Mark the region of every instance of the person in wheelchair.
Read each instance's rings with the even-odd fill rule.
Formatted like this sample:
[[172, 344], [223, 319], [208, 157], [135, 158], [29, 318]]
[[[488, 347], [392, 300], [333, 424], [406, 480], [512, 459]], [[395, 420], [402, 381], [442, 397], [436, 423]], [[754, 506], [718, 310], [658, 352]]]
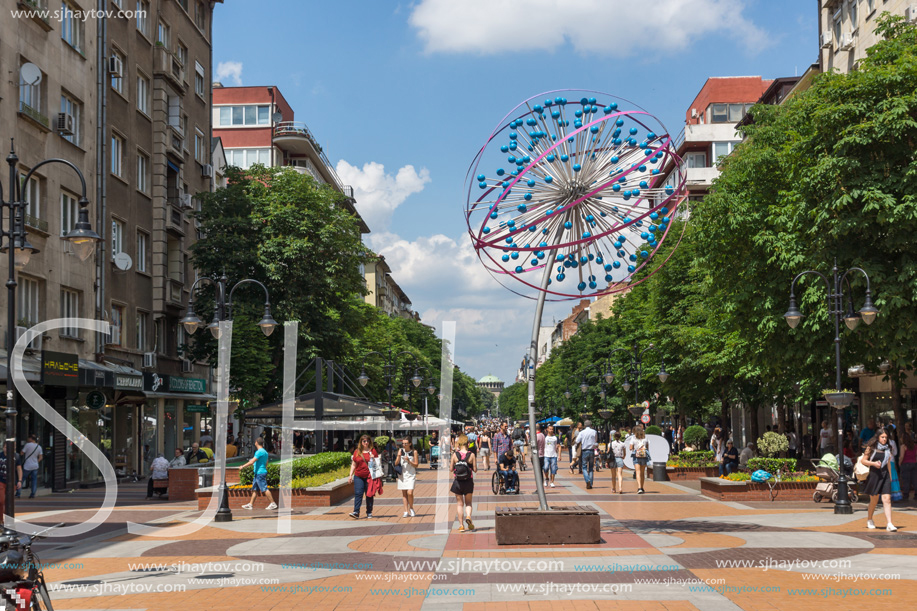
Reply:
[[516, 470], [516, 459], [512, 449], [508, 449], [504, 455], [500, 457], [499, 464], [499, 468], [501, 475], [505, 481], [506, 493], [516, 493], [518, 486], [518, 474]]

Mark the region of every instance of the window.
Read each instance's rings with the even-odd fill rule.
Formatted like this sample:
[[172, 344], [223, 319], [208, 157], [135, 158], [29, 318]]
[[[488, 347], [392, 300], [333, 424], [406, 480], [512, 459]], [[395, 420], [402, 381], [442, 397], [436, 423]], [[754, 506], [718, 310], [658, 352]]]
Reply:
[[218, 123], [220, 126], [265, 125], [270, 125], [270, 109], [269, 105], [249, 106], [223, 106], [218, 108]]
[[867, 1], [868, 13], [871, 14], [875, 9], [875, 0], [865, 0]]
[[170, 50], [171, 44], [170, 45], [171, 38], [171, 31], [170, 26], [162, 21], [159, 21], [157, 31], [157, 36], [156, 43]]
[[194, 157], [198, 162], [203, 163], [205, 162], [204, 145], [204, 135], [199, 129], [195, 129], [194, 144]]
[[206, 15], [203, 1], [202, 3], [199, 1], [195, 3], [195, 23], [200, 30], [205, 30], [206, 22]]
[[709, 105], [710, 117], [710, 123], [736, 123], [740, 121], [744, 115], [754, 104], [733, 104], [717, 103]]
[[24, 212], [26, 216], [26, 225], [30, 225], [30, 220], [41, 218], [41, 181], [39, 177], [33, 174], [30, 178], [27, 184], [23, 181], [22, 190], [22, 198], [25, 204]]
[[707, 168], [706, 159], [706, 154], [701, 152], [688, 152], [686, 158], [688, 168]]
[[139, 272], [147, 272], [147, 263], [149, 239], [149, 235], [138, 230], [137, 234], [136, 265], [136, 270]]
[[141, 32], [145, 36], [149, 36], [149, 11], [150, 5], [148, 0], [137, 0], [137, 30]]
[[118, 135], [113, 133], [111, 140], [111, 173], [116, 176], [121, 177], [123, 176], [123, 171], [122, 167], [124, 147], [124, 139]]
[[206, 94], [206, 89], [205, 72], [203, 66], [199, 63], [195, 61], [195, 91], [199, 96], [204, 97]]
[[851, 29], [856, 30], [858, 26], [858, 9], [857, 4], [859, 0], [851, 0], [848, 5], [848, 13], [851, 23]]
[[112, 0], [112, 3], [120, 9], [121, 8], [123, 8], [122, 1], [123, 0]]
[[181, 122], [181, 131], [183, 135], [183, 143], [182, 141], [183, 148], [186, 152], [188, 149], [187, 144], [188, 140], [187, 136], [188, 132], [188, 115], [182, 115]]
[[739, 144], [739, 141], [730, 141], [726, 142], [713, 142], [713, 157], [716, 161], [718, 163], [721, 157], [723, 157], [729, 154], [733, 151], [735, 146]]
[[227, 165], [236, 166], [243, 169], [247, 169], [253, 165], [258, 163], [268, 166], [271, 164], [269, 147], [260, 149], [229, 149], [225, 150]]
[[838, 47], [840, 44], [842, 29], [842, 9], [839, 7], [835, 12], [833, 16], [833, 32], [835, 43]]
[[117, 305], [112, 305], [111, 312], [111, 321], [110, 344], [118, 346], [122, 346], [122, 335], [124, 312], [124, 307]]
[[725, 123], [727, 120], [727, 104], [712, 104], [710, 107], [710, 119], [711, 123]]
[[60, 112], [65, 113], [73, 117], [72, 128], [69, 133], [65, 131], [60, 132], [63, 138], [76, 145], [80, 145], [80, 126], [81, 104], [67, 94], [62, 93], [61, 100]]
[[[112, 73], [111, 78], [111, 87], [116, 91], [123, 94], [123, 77]], [[118, 58], [122, 66], [122, 73], [126, 70], [125, 55], [116, 49], [112, 49], [112, 56]]]
[[188, 10], [188, 0], [178, 0], [178, 2], [185, 12], [189, 11]]
[[137, 80], [137, 109], [149, 115], [149, 105], [150, 83], [149, 79], [142, 75], [138, 75]]
[[77, 198], [67, 193], [61, 193], [61, 236], [65, 236], [73, 229], [77, 222], [78, 216], [79, 206]]
[[137, 189], [144, 193], [148, 193], [149, 181], [149, 168], [150, 164], [149, 157], [143, 153], [138, 153], [137, 160]]
[[78, 292], [68, 289], [61, 289], [61, 312], [60, 316], [65, 320], [64, 325], [60, 330], [60, 335], [66, 337], [79, 338], [80, 334], [80, 330], [73, 319], [80, 317], [79, 304], [80, 300], [80, 296]]
[[18, 314], [17, 325], [24, 323], [29, 327], [33, 326], [41, 320], [40, 311], [40, 281], [23, 276], [20, 276], [17, 289], [18, 301]]
[[29, 115], [47, 125], [48, 123], [47, 119], [40, 114], [42, 109], [42, 91], [41, 87], [45, 80], [43, 77], [39, 82], [34, 84], [25, 82], [21, 75], [20, 77], [20, 111]]
[[146, 352], [148, 347], [149, 327], [149, 313], [138, 311], [136, 317], [136, 347], [140, 352]]
[[179, 42], [177, 49], [177, 57], [182, 66], [187, 66], [188, 58], [188, 51], [187, 47], [180, 43]]
[[113, 219], [112, 222], [111, 243], [112, 251], [112, 260], [118, 253], [123, 252], [124, 222]]
[[181, 356], [181, 352], [184, 350], [187, 343], [186, 334], [183, 325], [179, 324], [176, 327], [176, 356]]
[[81, 47], [82, 37], [81, 33], [82, 21], [79, 16], [79, 9], [74, 8], [66, 2], [61, 2], [61, 36], [64, 41], [80, 53]]

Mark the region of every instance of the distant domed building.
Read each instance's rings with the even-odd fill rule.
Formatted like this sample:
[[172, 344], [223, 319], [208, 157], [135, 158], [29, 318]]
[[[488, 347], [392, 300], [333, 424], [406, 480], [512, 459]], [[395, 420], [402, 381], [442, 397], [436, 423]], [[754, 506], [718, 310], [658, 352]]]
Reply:
[[498, 399], [504, 388], [504, 382], [492, 375], [488, 374], [482, 378], [477, 382], [477, 386], [487, 390], [494, 394]]

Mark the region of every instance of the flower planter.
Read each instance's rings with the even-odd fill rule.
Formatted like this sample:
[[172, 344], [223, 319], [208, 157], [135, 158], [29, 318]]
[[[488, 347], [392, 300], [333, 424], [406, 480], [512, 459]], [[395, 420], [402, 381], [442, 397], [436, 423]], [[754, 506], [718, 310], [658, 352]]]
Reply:
[[834, 409], [841, 409], [845, 408], [851, 404], [855, 396], [855, 393], [849, 392], [837, 392], [822, 393], [826, 400]]
[[701, 491], [704, 496], [722, 501], [811, 501], [818, 482], [780, 482], [773, 486], [773, 492], [767, 483], [744, 481], [737, 482], [723, 479], [708, 477], [702, 477], [701, 482]]
[[720, 474], [718, 467], [667, 467], [668, 476], [671, 481], [695, 481], [705, 477], [716, 477]]
[[[354, 495], [354, 489], [353, 484], [349, 483], [347, 478], [342, 478], [328, 484], [311, 488], [295, 489], [291, 490], [291, 504], [293, 508], [306, 507], [326, 507], [335, 505]], [[227, 491], [230, 509], [234, 511], [241, 510], [242, 505], [248, 503], [251, 498], [251, 488], [232, 488]], [[218, 494], [218, 486], [196, 489], [198, 509], [202, 511], [206, 509], [212, 496]], [[269, 502], [266, 495], [258, 494], [254, 504], [255, 509], [265, 509]], [[276, 503], [280, 497], [279, 488], [273, 487], [269, 489]]]
[[410, 413], [406, 414], [405, 413], [405, 418], [409, 421], [413, 421], [417, 419], [418, 418], [418, 414]]
[[392, 409], [394, 410], [382, 410], [382, 414], [386, 421], [393, 421], [397, 420], [400, 416], [401, 411]]

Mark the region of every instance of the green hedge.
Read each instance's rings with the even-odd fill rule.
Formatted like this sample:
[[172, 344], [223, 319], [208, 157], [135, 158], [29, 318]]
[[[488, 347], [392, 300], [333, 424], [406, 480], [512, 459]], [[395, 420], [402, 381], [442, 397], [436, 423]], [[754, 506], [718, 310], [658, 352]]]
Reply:
[[761, 469], [773, 474], [779, 473], [792, 473], [796, 471], [796, 459], [768, 458], [757, 457], [749, 459], [747, 466], [749, 470], [753, 471]]
[[[347, 452], [327, 452], [321, 454], [293, 459], [292, 464], [292, 479], [297, 479], [328, 472], [350, 465], [352, 455]], [[269, 487], [278, 487], [280, 482], [280, 463], [272, 463], [267, 465], [267, 482]], [[253, 480], [253, 466], [249, 466], [240, 470], [240, 484], [250, 486]]]
[[646, 435], [653, 435], [662, 436], [662, 430], [659, 426], [655, 425], [651, 425], [646, 427], [645, 432]]
[[684, 443], [696, 449], [700, 448], [707, 449], [709, 445], [709, 435], [707, 431], [704, 427], [697, 425], [692, 425], [685, 430], [683, 435]]
[[718, 463], [715, 462], [714, 452], [710, 451], [684, 451], [669, 457], [668, 466], [690, 468], [702, 468], [717, 467]]

